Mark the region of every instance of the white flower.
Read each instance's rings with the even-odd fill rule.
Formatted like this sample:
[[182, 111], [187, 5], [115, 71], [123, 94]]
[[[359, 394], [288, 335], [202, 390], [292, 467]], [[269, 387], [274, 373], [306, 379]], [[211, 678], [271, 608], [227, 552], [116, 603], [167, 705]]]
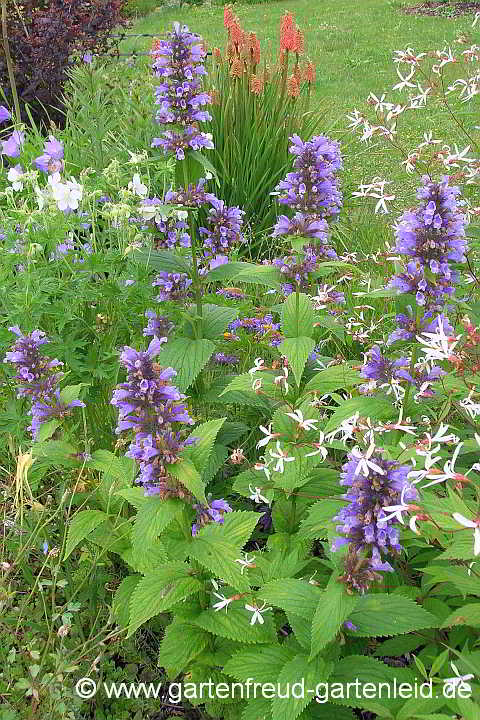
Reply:
[[402, 513], [409, 511], [409, 507], [408, 503], [405, 503], [405, 494], [407, 491], [411, 491], [411, 487], [405, 485], [401, 493], [400, 504], [396, 505], [388, 506], [383, 506], [383, 511], [389, 511], [389, 514], [381, 519], [381, 522], [384, 523], [394, 518], [400, 522], [401, 524], [405, 524]]
[[327, 458], [328, 452], [324, 445], [325, 437], [324, 433], [320, 430], [319, 441], [316, 443], [312, 443], [316, 449], [312, 452], [306, 454], [305, 457], [310, 457], [315, 456], [319, 454], [322, 456], [322, 462]]
[[260, 431], [267, 437], [262, 438], [256, 445], [256, 448], [259, 449], [264, 446], [265, 446], [273, 439], [278, 436], [278, 433], [272, 433], [272, 422], [267, 426], [269, 427], [259, 426]]
[[250, 558], [248, 557], [248, 553], [244, 553], [244, 558], [236, 559], [235, 562], [240, 564], [241, 566], [241, 574], [243, 575], [245, 569], [248, 568], [254, 568], [256, 567], [255, 562], [255, 555]]
[[22, 177], [25, 173], [21, 165], [17, 165], [11, 168], [10, 169], [7, 175], [8, 180], [12, 183], [12, 189], [15, 191], [19, 191], [23, 190], [23, 186]]
[[458, 513], [453, 513], [452, 517], [460, 524], [467, 528], [474, 529], [474, 552], [473, 550], [475, 556], [480, 554], [480, 518], [478, 518], [474, 521], [465, 518], [462, 514]]
[[351, 121], [349, 126], [347, 127], [350, 128], [355, 129], [364, 122], [364, 116], [356, 109], [354, 109], [352, 113], [347, 115], [347, 119]]
[[427, 473], [426, 478], [433, 478], [433, 480], [422, 487], [424, 489], [431, 486], [450, 479], [456, 479], [457, 474], [454, 469], [454, 466], [463, 443], [459, 443], [455, 449], [454, 453], [451, 459], [444, 464], [444, 471], [443, 473], [436, 468]]
[[[263, 460], [263, 462], [259, 462], [255, 463], [254, 468], [255, 470], [259, 471], [263, 471], [268, 481], [270, 478], [270, 473], [269, 466], [272, 462], [272, 460], [271, 460], [267, 462], [264, 456], [260, 456], [260, 460]], [[250, 485], [248, 489], [251, 489]]]
[[430, 132], [425, 132], [423, 136], [424, 138], [424, 142], [420, 143], [421, 144], [417, 147], [420, 148], [427, 146], [439, 144], [442, 141], [434, 139], [433, 138], [433, 131], [428, 131]]
[[420, 348], [425, 354], [425, 361], [436, 360], [448, 360], [461, 337], [461, 334], [455, 338], [445, 335], [443, 323], [439, 317], [437, 329], [434, 333], [428, 332], [424, 332], [420, 335], [416, 335], [416, 339], [425, 347]]
[[362, 454], [359, 448], [353, 448], [352, 453], [355, 457], [359, 458], [359, 462], [355, 471], [355, 476], [361, 473], [367, 478], [371, 470], [381, 475], [385, 475], [385, 471], [373, 461], [369, 460], [375, 450], [375, 446], [372, 442], [365, 455]]
[[476, 26], [477, 23], [480, 19], [480, 12], [476, 12], [474, 18], [474, 19], [472, 23], [472, 28]]
[[279, 441], [277, 440], [276, 444], [276, 448], [277, 452], [275, 452], [270, 449], [269, 452], [272, 458], [276, 459], [277, 461], [274, 468], [274, 472], [284, 473], [284, 463], [293, 461], [296, 459], [294, 457], [290, 457], [286, 451], [282, 450], [281, 446]]
[[371, 91], [367, 99], [368, 103], [374, 106], [375, 111], [383, 113], [385, 109], [389, 110], [393, 108], [393, 104], [385, 101], [385, 94], [381, 95], [380, 99], [374, 94]]
[[446, 678], [444, 680], [444, 685], [449, 685], [455, 687], [459, 686], [463, 688], [461, 689], [471, 693], [471, 687], [466, 681], [474, 678], [474, 674], [460, 675], [457, 666], [452, 662], [450, 662], [451, 668], [455, 673], [456, 677]]
[[83, 188], [72, 176], [71, 180], [65, 182], [61, 182], [59, 173], [55, 173], [54, 175], [50, 176], [49, 181], [51, 188], [52, 195], [55, 200], [60, 211], [70, 211], [77, 210], [80, 202], [83, 196]]
[[480, 415], [480, 403], [475, 403], [472, 398], [474, 391], [472, 390], [466, 398], [462, 399], [458, 404], [465, 409], [465, 410], [470, 416], [473, 419]]
[[[249, 489], [252, 494], [248, 498], [258, 504], [259, 503], [265, 503], [269, 505], [270, 501], [266, 497], [261, 494], [261, 488], [255, 487], [254, 489], [249, 483]], [[262, 469], [264, 469], [262, 465]]]
[[250, 368], [248, 372], [251, 376], [256, 372], [260, 370], [265, 370], [264, 361], [262, 358], [256, 358], [254, 361], [254, 367]]
[[228, 610], [228, 606], [233, 600], [233, 598], [227, 598], [223, 595], [215, 592], [212, 594], [221, 601], [213, 605], [213, 609], [217, 612], [224, 608], [224, 607]]
[[402, 76], [402, 75], [398, 66], [396, 70], [399, 78], [400, 78], [400, 82], [393, 86], [393, 90], [402, 90], [406, 87], [416, 88], [416, 85], [410, 81], [415, 73], [415, 69], [413, 66], [410, 72], [406, 77]]
[[252, 617], [250, 621], [250, 625], [254, 625], [257, 621], [260, 624], [264, 624], [264, 619], [261, 614], [268, 611], [272, 609], [271, 607], [266, 607], [265, 601], [261, 607], [254, 605], [245, 604], [245, 609], [253, 613]]
[[289, 389], [288, 380], [287, 382], [288, 374], [288, 368], [283, 366], [282, 371], [283, 371], [283, 375], [275, 376], [274, 381], [275, 385], [281, 385], [285, 393], [287, 393]]
[[316, 430], [316, 424], [318, 423], [318, 419], [304, 419], [302, 411], [298, 410], [290, 413], [285, 414], [292, 419], [297, 423], [299, 428], [307, 431], [312, 430]]
[[128, 189], [133, 191], [135, 195], [137, 195], [140, 197], [146, 197], [148, 194], [148, 189], [146, 185], [141, 182], [139, 173], [135, 173], [133, 176], [133, 180], [128, 184]]

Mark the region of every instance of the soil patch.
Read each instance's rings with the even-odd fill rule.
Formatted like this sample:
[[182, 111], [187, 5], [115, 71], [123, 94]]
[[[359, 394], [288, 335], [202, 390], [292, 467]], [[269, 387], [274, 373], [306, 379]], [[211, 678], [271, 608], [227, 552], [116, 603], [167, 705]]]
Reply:
[[418, 5], [407, 7], [403, 9], [404, 14], [437, 16], [446, 17], [455, 17], [472, 13], [480, 12], [480, 1], [446, 2], [432, 0], [428, 0]]

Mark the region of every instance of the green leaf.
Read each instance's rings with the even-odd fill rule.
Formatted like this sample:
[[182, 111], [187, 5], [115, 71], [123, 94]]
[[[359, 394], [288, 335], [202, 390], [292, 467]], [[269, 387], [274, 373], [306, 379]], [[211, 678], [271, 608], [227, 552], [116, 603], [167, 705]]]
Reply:
[[390, 400], [386, 398], [368, 397], [356, 397], [345, 400], [334, 412], [329, 419], [324, 429], [325, 434], [330, 431], [339, 427], [343, 421], [352, 416], [358, 411], [362, 417], [369, 417], [378, 420], [385, 420], [398, 415], [397, 411], [393, 406]]
[[132, 549], [134, 554], [141, 555], [145, 553], [149, 553], [154, 542], [162, 532], [182, 510], [183, 504], [180, 500], [174, 499], [161, 500], [157, 497], [148, 497], [146, 503], [139, 508], [136, 516], [132, 532]]
[[289, 365], [292, 369], [297, 386], [299, 386], [308, 357], [314, 348], [316, 342], [310, 337], [300, 336], [292, 338], [285, 338], [279, 347], [279, 351], [288, 358]]
[[454, 584], [463, 595], [471, 594], [477, 596], [479, 587], [478, 578], [473, 576], [469, 576], [465, 567], [457, 567], [445, 565], [431, 565], [422, 569], [423, 573], [433, 577], [426, 582], [427, 585], [434, 585], [442, 582]]
[[238, 309], [227, 307], [207, 304], [202, 307], [203, 316], [202, 325], [204, 337], [211, 340], [218, 340], [226, 330], [228, 325], [238, 316]]
[[215, 440], [226, 418], [222, 418], [214, 420], [208, 421], [196, 427], [191, 433], [190, 437], [195, 437], [197, 440], [194, 445], [188, 447], [183, 451], [182, 456], [190, 460], [194, 465], [200, 474], [202, 473], [206, 466], [210, 455], [214, 446]]
[[259, 648], [246, 649], [236, 653], [228, 660], [223, 669], [224, 673], [233, 677], [240, 682], [244, 682], [253, 677], [257, 683], [270, 683], [276, 681], [284, 665], [294, 657], [294, 653], [286, 645], [267, 645]]
[[217, 577], [221, 578], [241, 592], [248, 592], [249, 588], [249, 584], [247, 576], [241, 574], [239, 563], [234, 562], [241, 557], [237, 546], [227, 541], [216, 536], [211, 537], [200, 530], [191, 545], [190, 552], [191, 557], [193, 557]]
[[339, 338], [342, 343], [345, 339], [345, 332], [344, 328], [340, 325], [338, 319], [327, 315], [323, 315], [319, 316], [317, 315], [315, 319], [315, 326], [319, 326], [326, 329], [330, 330], [332, 334]]
[[80, 384], [65, 386], [60, 392], [60, 398], [63, 403], [68, 404], [74, 400], [76, 400], [79, 398], [82, 387], [88, 387], [88, 383], [78, 383]]
[[120, 481], [130, 484], [133, 480], [135, 475], [136, 465], [134, 460], [123, 456], [119, 458], [107, 450], [99, 449], [92, 454], [91, 460], [88, 460], [87, 467], [95, 469], [108, 474]]
[[206, 485], [211, 481], [219, 470], [224, 464], [229, 454], [229, 450], [223, 445], [217, 442], [212, 449], [212, 451], [203, 469], [202, 476], [202, 480]]
[[307, 580], [302, 580], [291, 578], [282, 578], [282, 579], [271, 581], [258, 590], [258, 596], [264, 601], [284, 610], [295, 614], [308, 620], [312, 618], [322, 592], [316, 587], [309, 584]]
[[252, 614], [241, 605], [229, 605], [228, 612], [222, 611], [216, 612], [211, 609], [204, 611], [192, 621], [201, 628], [216, 635], [240, 642], [244, 644], [266, 643], [277, 643], [276, 632], [271, 613], [264, 613], [264, 625], [255, 622], [254, 626], [250, 624]]
[[349, 366], [349, 363], [342, 364], [329, 367], [319, 372], [306, 384], [305, 391], [308, 392], [317, 391], [323, 393], [321, 394], [341, 389], [349, 389], [366, 381], [358, 371]]
[[171, 273], [183, 273], [190, 276], [191, 272], [191, 266], [185, 258], [178, 254], [170, 251], [163, 250], [151, 252], [143, 251], [135, 251], [132, 256], [133, 260], [143, 263], [154, 270], [163, 271]]
[[172, 565], [158, 570], [142, 578], [132, 594], [130, 602], [130, 617], [128, 637], [132, 635], [140, 626], [156, 615], [166, 611], [179, 602], [201, 589], [203, 583], [192, 577], [185, 577], [189, 567], [181, 563]]
[[121, 628], [127, 628], [129, 623], [129, 605], [131, 597], [141, 578], [141, 575], [131, 575], [124, 578], [118, 587], [113, 598], [112, 607], [112, 612], [113, 616]]
[[314, 315], [313, 305], [309, 297], [303, 293], [291, 293], [284, 304], [282, 315], [282, 333], [288, 338], [311, 337], [313, 331]]
[[350, 620], [357, 627], [356, 636], [392, 636], [426, 628], [438, 627], [438, 619], [411, 600], [400, 595], [378, 593], [360, 597], [357, 606], [350, 616]]
[[44, 442], [50, 439], [57, 429], [57, 428], [61, 426], [61, 422], [56, 419], [52, 419], [46, 423], [42, 424], [37, 432], [35, 442]]
[[250, 538], [258, 522], [259, 517], [258, 513], [251, 511], [233, 511], [224, 515], [224, 521], [222, 524], [214, 523], [209, 524], [201, 530], [202, 537], [218, 538], [226, 540], [238, 550], [238, 558], [243, 547]]
[[98, 526], [103, 522], [109, 518], [105, 513], [98, 510], [85, 510], [74, 515], [69, 525], [64, 556], [65, 561], [77, 546], [81, 542]]
[[134, 488], [126, 488], [121, 490], [115, 493], [122, 497], [135, 507], [138, 510], [149, 502], [150, 498], [146, 496], [143, 488], [136, 487]]
[[188, 667], [189, 663], [204, 650], [209, 641], [210, 635], [196, 626], [190, 623], [179, 621], [175, 621], [167, 627], [167, 628], [160, 647], [158, 665], [167, 669], [167, 672], [170, 679], [174, 678]]
[[168, 466], [168, 472], [179, 480], [201, 503], [206, 504], [205, 489], [205, 485], [202, 480], [200, 475], [195, 466], [190, 460], [182, 457], [178, 459], [175, 463]]
[[375, 651], [374, 655], [377, 657], [391, 657], [401, 656], [414, 650], [420, 646], [425, 644], [425, 638], [420, 635], [403, 635], [387, 640], [379, 645]]
[[299, 537], [311, 540], [321, 538], [326, 538], [328, 535], [328, 529], [334, 526], [333, 518], [346, 503], [342, 499], [336, 500], [326, 498], [321, 500], [313, 505], [309, 510], [307, 518], [301, 524], [298, 534]]
[[480, 603], [470, 603], [453, 611], [445, 620], [440, 627], [443, 628], [459, 625], [480, 626]]
[[168, 342], [158, 356], [158, 362], [164, 367], [171, 367], [178, 371], [175, 380], [175, 384], [181, 391], [185, 391], [189, 387], [206, 364], [210, 358], [215, 349], [215, 345], [211, 340], [205, 339], [177, 338]]
[[321, 594], [313, 619], [312, 628], [312, 639], [310, 659], [313, 659], [329, 642], [333, 641], [342, 626], [344, 621], [351, 615], [358, 603], [358, 597], [346, 594], [345, 586], [333, 580]]
[[280, 290], [283, 278], [282, 274], [275, 267], [242, 262], [229, 262], [225, 264], [209, 271], [206, 276], [209, 281], [222, 281], [234, 279], [236, 283], [248, 283], [264, 285], [272, 287]]
[[[328, 679], [330, 672], [329, 667], [322, 658], [316, 658], [313, 662], [309, 662], [307, 655], [299, 654], [285, 664], [278, 678], [279, 694], [273, 698], [272, 711], [273, 720], [295, 720], [302, 711], [313, 699], [314, 693], [309, 693], [308, 690], [314, 690], [317, 684]], [[300, 684], [295, 694], [294, 689], [295, 682]]]

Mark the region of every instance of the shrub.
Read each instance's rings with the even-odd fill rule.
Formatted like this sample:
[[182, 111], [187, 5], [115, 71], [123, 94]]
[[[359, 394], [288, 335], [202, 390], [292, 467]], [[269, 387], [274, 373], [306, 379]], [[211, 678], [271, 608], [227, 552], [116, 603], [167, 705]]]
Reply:
[[[74, 62], [75, 57], [94, 52], [106, 52], [112, 44], [112, 39], [109, 35], [113, 27], [123, 22], [120, 13], [125, 0], [29, 0], [25, 0], [19, 8], [13, 1], [7, 5], [7, 26], [9, 41], [14, 67], [14, 72], [24, 121], [29, 118], [24, 105], [29, 104], [35, 120], [44, 120], [47, 114], [58, 123], [62, 121], [61, 96], [66, 77], [66, 71]], [[10, 87], [3, 46], [0, 51], [0, 80], [9, 100]]]
[[315, 81], [315, 66], [309, 62], [302, 62], [304, 47], [303, 33], [295, 26], [291, 13], [286, 13], [281, 24], [279, 56], [274, 66], [261, 61], [261, 48], [255, 33], [244, 31], [228, 5], [224, 14], [224, 23], [228, 33], [227, 45], [224, 54], [217, 47], [213, 50], [214, 70], [211, 75], [212, 119], [209, 129], [215, 139], [215, 148], [209, 157], [221, 179], [221, 194], [227, 204], [243, 206], [248, 221], [255, 224], [255, 231], [262, 232], [273, 225], [275, 214], [270, 195], [289, 167], [288, 149], [290, 136], [295, 133], [308, 140], [320, 125], [320, 116], [308, 111], [312, 85]]

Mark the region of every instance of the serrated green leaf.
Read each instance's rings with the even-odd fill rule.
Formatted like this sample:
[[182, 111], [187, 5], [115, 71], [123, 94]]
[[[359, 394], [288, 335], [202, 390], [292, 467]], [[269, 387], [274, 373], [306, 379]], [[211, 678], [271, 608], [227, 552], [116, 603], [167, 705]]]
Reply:
[[[202, 586], [201, 582], [195, 578], [185, 576], [188, 568], [184, 564], [171, 564], [167, 567], [161, 568], [151, 574], [147, 575], [141, 579], [132, 594], [130, 602], [130, 615], [128, 637], [132, 635], [140, 626], [158, 614], [164, 612], [199, 590]], [[184, 572], [183, 578], [179, 573]]]
[[165, 250], [148, 252], [138, 250], [133, 253], [132, 259], [146, 265], [154, 270], [163, 271], [171, 273], [183, 273], [190, 276], [191, 272], [191, 266], [186, 259], [177, 253]]
[[123, 628], [127, 628], [129, 621], [129, 605], [131, 597], [141, 578], [141, 575], [131, 575], [124, 578], [118, 587], [113, 598], [112, 607], [112, 614], [118, 624]]
[[348, 595], [346, 591], [345, 586], [334, 581], [329, 583], [328, 587], [323, 591], [317, 605], [313, 619], [312, 628], [312, 639], [310, 659], [312, 659], [330, 642], [334, 640], [342, 626], [344, 621], [354, 612], [358, 602], [358, 598], [352, 595]]
[[391, 657], [401, 656], [406, 654], [426, 643], [425, 638], [419, 635], [410, 635], [400, 636], [387, 640], [379, 645], [375, 651], [374, 656], [379, 658], [384, 657]]
[[57, 429], [61, 426], [61, 422], [56, 419], [52, 419], [46, 423], [42, 424], [38, 430], [35, 440], [37, 443], [44, 442], [50, 439]]
[[149, 497], [145, 495], [144, 488], [134, 487], [136, 488], [126, 488], [121, 490], [116, 493], [117, 494], [126, 500], [138, 510], [149, 502]]
[[208, 421], [196, 427], [191, 433], [190, 437], [198, 438], [194, 445], [188, 447], [183, 451], [182, 456], [190, 460], [194, 465], [199, 473], [203, 473], [214, 445], [217, 435], [226, 419], [226, 417], [214, 420]]
[[[323, 659], [317, 657], [314, 661], [310, 662], [306, 655], [298, 654], [284, 665], [278, 679], [279, 691], [278, 695], [274, 697], [272, 705], [272, 714], [273, 720], [295, 720], [309, 703], [313, 700], [315, 694], [307, 692], [314, 689], [318, 683], [327, 681], [330, 672], [330, 668]], [[300, 683], [300, 687], [305, 688], [305, 691], [294, 693], [293, 688], [294, 683]]]
[[229, 450], [223, 445], [217, 442], [213, 448], [211, 453], [204, 467], [202, 474], [202, 480], [206, 485], [211, 481], [219, 470], [224, 464], [229, 454]]
[[328, 535], [328, 529], [334, 525], [333, 519], [338, 513], [341, 508], [345, 506], [345, 501], [339, 499], [337, 500], [325, 498], [316, 503], [309, 509], [307, 517], [302, 522], [298, 534], [299, 537], [311, 540], [321, 538], [326, 538]]
[[305, 392], [321, 392], [322, 394], [341, 389], [348, 389], [360, 384], [365, 381], [357, 370], [355, 370], [347, 363], [342, 364], [329, 367], [319, 372], [309, 381], [305, 387]]
[[478, 578], [468, 575], [466, 567], [456, 567], [445, 565], [431, 565], [422, 569], [423, 573], [429, 576], [432, 576], [431, 580], [427, 580], [426, 585], [432, 585], [443, 582], [450, 583], [456, 586], [463, 595], [471, 594], [477, 596], [479, 587]]
[[262, 697], [254, 697], [249, 699], [241, 715], [241, 720], [272, 720], [272, 701]]
[[292, 338], [285, 338], [279, 347], [279, 351], [288, 358], [289, 366], [292, 369], [296, 384], [299, 386], [308, 357], [314, 348], [315, 342], [312, 338], [303, 336]]
[[190, 662], [204, 650], [209, 641], [210, 635], [193, 624], [179, 621], [175, 621], [167, 627], [167, 628], [159, 650], [158, 665], [167, 669], [169, 679], [174, 678], [188, 666]]
[[76, 400], [79, 398], [82, 387], [88, 387], [88, 383], [78, 383], [80, 384], [65, 386], [60, 392], [60, 399], [63, 403], [68, 404], [74, 400]]
[[265, 683], [270, 683], [276, 681], [284, 665], [294, 657], [295, 653], [290, 650], [284, 645], [267, 645], [259, 648], [241, 650], [233, 655], [224, 666], [223, 671], [225, 674], [230, 675], [239, 681], [244, 682], [253, 677], [256, 682]]
[[87, 463], [87, 467], [106, 473], [118, 480], [130, 484], [134, 478], [136, 465], [134, 460], [124, 456], [118, 457], [109, 451], [103, 449], [99, 449], [92, 454], [91, 458]]
[[161, 533], [178, 514], [182, 511], [183, 505], [181, 501], [177, 499], [173, 499], [161, 500], [157, 497], [149, 497], [146, 501], [138, 510], [134, 523], [132, 534], [132, 547], [133, 553], [139, 555], [150, 552], [151, 546]]
[[321, 592], [318, 588], [308, 583], [308, 581], [291, 578], [282, 578], [282, 579], [271, 581], [258, 590], [258, 596], [266, 602], [284, 610], [295, 614], [308, 620], [312, 618], [318, 603]]
[[266, 613], [263, 615], [264, 621], [263, 625], [256, 623], [253, 625], [249, 624], [252, 616], [243, 606], [234, 605], [230, 605], [227, 612], [223, 611], [216, 612], [211, 609], [203, 611], [193, 622], [200, 627], [209, 632], [222, 637], [248, 644], [254, 644], [258, 643], [269, 644], [277, 642], [276, 633], [271, 613]]
[[283, 306], [281, 327], [282, 331], [286, 338], [311, 337], [313, 331], [314, 313], [312, 302], [306, 294], [302, 293], [291, 293], [288, 297]]
[[480, 603], [471, 603], [457, 609], [450, 614], [440, 626], [442, 628], [450, 627], [458, 625], [480, 626]]
[[240, 565], [234, 561], [240, 558], [238, 547], [232, 543], [220, 538], [215, 535], [211, 536], [201, 530], [194, 539], [189, 552], [192, 557], [209, 570], [217, 577], [221, 578], [241, 592], [248, 592], [249, 588], [249, 584], [247, 576], [240, 573]]
[[201, 537], [221, 538], [226, 540], [240, 552], [243, 547], [250, 538], [258, 522], [259, 517], [258, 513], [251, 511], [233, 511], [224, 515], [224, 520], [222, 524], [216, 523], [211, 523], [201, 530]]
[[205, 489], [205, 485], [202, 480], [200, 475], [195, 466], [191, 461], [186, 458], [179, 458], [175, 463], [168, 466], [168, 472], [179, 480], [201, 503], [206, 504]]
[[205, 304], [202, 309], [202, 318], [203, 337], [212, 340], [218, 340], [226, 330], [228, 325], [238, 316], [238, 310], [234, 308], [209, 304]]
[[369, 417], [378, 420], [385, 420], [398, 415], [397, 411], [388, 398], [364, 397], [347, 398], [334, 412], [329, 419], [324, 429], [325, 434], [330, 431], [339, 427], [343, 421], [352, 416], [358, 411], [362, 417]]
[[379, 593], [363, 596], [359, 599], [356, 607], [349, 619], [357, 627], [356, 636], [391, 636], [425, 628], [438, 627], [438, 619], [411, 600], [400, 595]]
[[67, 536], [64, 558], [66, 560], [79, 543], [83, 541], [95, 528], [109, 518], [104, 512], [97, 510], [85, 510], [74, 515], [69, 525]]
[[214, 342], [205, 338], [201, 339], [180, 338], [180, 337], [168, 342], [161, 351], [158, 357], [159, 364], [165, 367], [173, 367], [177, 372], [175, 379], [175, 384], [179, 390], [184, 391], [189, 387], [206, 364], [210, 358], [215, 348]]

